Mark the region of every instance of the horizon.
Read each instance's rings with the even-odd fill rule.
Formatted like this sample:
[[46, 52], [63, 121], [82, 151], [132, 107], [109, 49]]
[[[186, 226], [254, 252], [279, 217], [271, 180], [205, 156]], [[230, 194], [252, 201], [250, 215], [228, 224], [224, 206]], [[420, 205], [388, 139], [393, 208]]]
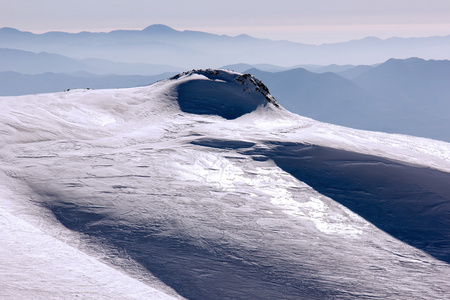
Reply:
[[295, 43], [315, 45], [319, 46], [320, 45], [326, 44], [343, 43], [356, 40], [361, 40], [369, 38], [374, 38], [382, 40], [386, 40], [394, 38], [404, 39], [413, 38], [443, 37], [450, 36], [450, 33], [446, 34], [438, 35], [410, 36], [392, 36], [382, 37], [370, 35], [364, 36], [357, 38], [351, 38], [351, 39], [332, 42], [316, 43], [311, 43], [301, 42], [284, 39], [273, 39], [262, 37], [258, 37], [244, 32], [233, 35], [225, 34], [218, 33], [209, 31], [197, 30], [186, 28], [188, 29], [178, 29], [166, 24], [158, 24], [154, 23], [156, 24], [151, 24], [142, 28], [121, 28], [109, 29], [101, 31], [91, 30], [72, 31], [58, 30], [37, 31], [35, 30], [26, 30], [9, 26], [0, 27], [0, 29], [12, 29], [17, 30], [21, 32], [28, 32], [36, 35], [57, 32], [75, 34], [86, 32], [91, 33], [110, 33], [116, 31], [142, 31], [149, 27], [154, 26], [162, 25], [170, 28], [176, 31], [180, 32], [184, 32], [189, 31], [206, 33], [221, 36], [225, 36], [236, 37], [242, 35], [246, 35], [256, 39], [265, 39], [275, 41], [286, 41]]
[[58, 31], [74, 33], [86, 31], [93, 32], [107, 32], [117, 30], [139, 30], [151, 24], [165, 24], [179, 31], [189, 30], [206, 32], [221, 35], [235, 36], [245, 34], [257, 38], [275, 40], [284, 40], [300, 43], [319, 45], [325, 43], [334, 43], [370, 37], [385, 39], [393, 37], [406, 38], [413, 37], [446, 36], [450, 34], [450, 2], [433, 0], [429, 2], [400, 0], [396, 1], [380, 0], [375, 3], [367, 0], [357, 1], [343, 1], [338, 3], [328, 0], [321, 0], [313, 2], [302, 0], [282, 0], [275, 3], [260, 3], [255, 0], [242, 1], [231, 0], [226, 3], [214, 3], [204, 0], [185, 2], [176, 1], [177, 8], [175, 12], [173, 2], [148, 1], [100, 0], [93, 3], [86, 0], [81, 0], [74, 2], [47, 0], [34, 4], [24, 0], [11, 1], [1, 0], [2, 8], [0, 15], [0, 27], [9, 27], [24, 31], [39, 33]]

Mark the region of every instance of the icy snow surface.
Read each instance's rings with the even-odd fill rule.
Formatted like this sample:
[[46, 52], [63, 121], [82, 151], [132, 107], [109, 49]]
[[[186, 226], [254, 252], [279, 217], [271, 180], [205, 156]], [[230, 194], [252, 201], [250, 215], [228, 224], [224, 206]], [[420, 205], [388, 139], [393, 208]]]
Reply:
[[194, 70], [147, 87], [118, 90], [75, 90], [63, 93], [0, 98], [0, 299], [30, 298], [161, 299], [180, 298], [209, 299], [445, 299], [450, 293], [450, 207], [450, 145], [443, 142], [406, 136], [360, 131], [322, 123], [289, 113], [278, 105], [265, 86], [254, 77], [223, 70]]

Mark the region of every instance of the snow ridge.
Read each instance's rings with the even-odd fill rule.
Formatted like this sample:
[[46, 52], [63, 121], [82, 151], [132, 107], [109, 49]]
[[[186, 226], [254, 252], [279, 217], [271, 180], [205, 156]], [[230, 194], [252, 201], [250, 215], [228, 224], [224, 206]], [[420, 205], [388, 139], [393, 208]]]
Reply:
[[261, 80], [250, 74], [241, 74], [230, 70], [212, 69], [194, 69], [176, 75], [170, 78], [170, 80], [176, 80], [181, 78], [185, 78], [194, 75], [202, 75], [210, 79], [215, 80], [222, 80], [226, 82], [231, 82], [233, 81], [241, 84], [243, 88], [243, 91], [248, 93], [257, 92], [264, 96], [267, 101], [280, 109], [280, 106], [275, 98], [271, 95], [269, 90], [266, 85], [263, 84]]

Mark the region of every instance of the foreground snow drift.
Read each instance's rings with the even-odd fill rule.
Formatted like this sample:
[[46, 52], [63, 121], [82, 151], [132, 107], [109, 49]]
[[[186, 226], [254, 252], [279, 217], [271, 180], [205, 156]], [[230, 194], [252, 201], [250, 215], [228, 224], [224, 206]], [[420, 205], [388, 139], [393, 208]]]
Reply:
[[188, 72], [148, 87], [123, 90], [95, 91], [73, 91], [65, 93], [0, 99], [2, 177], [1, 190], [1, 252], [10, 254], [2, 262], [0, 296], [13, 297], [19, 289], [26, 298], [31, 289], [44, 299], [56, 291], [58, 298], [76, 295], [99, 298], [156, 298], [185, 297], [191, 299], [303, 299], [443, 298], [450, 292], [449, 243], [450, 148], [447, 143], [404, 136], [359, 131], [321, 123], [292, 114], [279, 107], [263, 85], [256, 78], [226, 71], [205, 70]]

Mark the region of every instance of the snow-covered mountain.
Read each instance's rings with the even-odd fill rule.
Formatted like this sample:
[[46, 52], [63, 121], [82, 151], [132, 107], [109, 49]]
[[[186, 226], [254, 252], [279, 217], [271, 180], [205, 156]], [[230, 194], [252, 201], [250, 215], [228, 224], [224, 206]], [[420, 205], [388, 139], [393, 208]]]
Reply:
[[146, 87], [118, 90], [72, 90], [64, 93], [0, 98], [0, 215], [0, 298], [49, 298], [168, 299], [172, 298], [211, 299], [444, 299], [450, 292], [450, 218], [450, 144], [443, 142], [406, 136], [363, 131], [322, 123], [291, 113], [280, 107], [265, 85], [253, 76], [221, 70], [192, 70]]

